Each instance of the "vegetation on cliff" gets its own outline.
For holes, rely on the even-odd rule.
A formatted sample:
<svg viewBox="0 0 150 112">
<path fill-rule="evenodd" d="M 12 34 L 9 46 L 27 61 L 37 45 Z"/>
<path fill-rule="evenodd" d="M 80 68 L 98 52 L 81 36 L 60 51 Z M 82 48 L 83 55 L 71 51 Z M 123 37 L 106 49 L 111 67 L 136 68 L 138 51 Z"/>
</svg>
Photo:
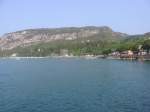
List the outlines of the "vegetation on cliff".
<svg viewBox="0 0 150 112">
<path fill-rule="evenodd" d="M 36 43 L 35 41 L 35 44 L 33 39 L 31 44 L 26 46 L 20 45 L 11 49 L 4 50 L 0 50 L 0 55 L 1 57 L 12 56 L 12 54 L 16 54 L 18 56 L 29 56 L 27 57 L 34 56 L 52 56 L 65 55 L 65 54 L 78 56 L 85 55 L 106 55 L 112 52 L 117 51 L 121 52 L 127 50 L 138 51 L 139 46 L 142 46 L 142 48 L 148 51 L 150 50 L 150 34 L 139 35 L 129 36 L 122 33 L 117 33 L 106 27 L 99 28 L 95 27 L 86 27 L 82 28 L 72 28 L 70 29 L 66 28 L 62 30 L 63 29 L 47 30 L 43 29 L 39 31 L 34 30 L 30 30 L 25 32 L 17 32 L 17 34 L 12 34 L 16 36 L 22 36 L 27 35 L 25 39 L 27 40 L 29 39 L 30 40 L 34 38 L 32 36 L 36 34 L 36 36 L 43 35 L 49 33 L 50 36 L 53 32 L 52 36 L 57 37 L 65 36 L 69 39 L 65 40 L 67 39 L 63 37 L 61 39 L 57 39 L 52 41 L 40 41 Z M 12 37 L 9 37 L 8 41 L 11 38 L 11 39 L 10 45 L 14 45 L 13 44 L 18 42 L 17 38 L 16 40 Z M 80 37 L 76 37 L 75 35 L 80 33 Z M 43 39 L 47 40 L 48 36 Z M 87 34 L 83 34 L 81 33 L 86 33 Z M 66 52 L 64 54 L 63 50 L 64 51 Z M 83 30 L 84 28 L 84 32 L 82 32 Z M 72 39 L 69 38 L 71 37 Z M 9 47 L 8 45 L 7 48 Z"/>
<path fill-rule="evenodd" d="M 64 55 L 60 52 L 64 49 L 68 51 L 68 55 L 75 55 L 77 56 L 90 54 L 88 55 L 95 55 L 108 54 L 115 51 L 119 51 L 120 52 L 128 50 L 137 51 L 138 51 L 138 47 L 141 45 L 143 49 L 147 50 L 148 52 L 150 49 L 150 39 L 144 36 L 143 37 L 131 38 L 131 37 L 127 39 L 116 41 L 96 40 L 95 41 L 90 40 L 82 41 L 84 40 L 76 41 L 78 40 L 66 41 L 58 41 L 45 43 L 41 43 L 33 45 L 26 47 L 18 47 L 11 50 L 1 51 L 0 55 L 3 56 L 10 56 L 14 53 L 17 53 L 18 56 L 47 56 Z"/>
</svg>

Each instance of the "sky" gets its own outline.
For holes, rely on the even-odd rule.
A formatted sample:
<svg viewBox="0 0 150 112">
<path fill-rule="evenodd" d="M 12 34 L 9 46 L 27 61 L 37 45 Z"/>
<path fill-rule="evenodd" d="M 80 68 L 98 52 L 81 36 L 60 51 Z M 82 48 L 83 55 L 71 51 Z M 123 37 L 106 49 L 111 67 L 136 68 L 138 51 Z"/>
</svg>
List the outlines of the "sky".
<svg viewBox="0 0 150 112">
<path fill-rule="evenodd" d="M 0 35 L 7 33 L 25 29 L 38 28 L 47 28 L 66 27 L 70 27 L 93 26 L 107 26 L 111 27 L 114 31 L 122 32 L 130 34 L 139 34 L 147 32 L 150 32 L 150 0 L 0 0 Z"/>
</svg>

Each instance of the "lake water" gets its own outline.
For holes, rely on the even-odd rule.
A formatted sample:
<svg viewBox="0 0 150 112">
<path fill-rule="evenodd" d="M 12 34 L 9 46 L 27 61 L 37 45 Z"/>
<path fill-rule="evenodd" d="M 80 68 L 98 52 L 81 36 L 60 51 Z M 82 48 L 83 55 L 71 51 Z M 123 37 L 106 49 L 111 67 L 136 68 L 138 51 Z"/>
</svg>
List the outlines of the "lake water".
<svg viewBox="0 0 150 112">
<path fill-rule="evenodd" d="M 150 112 L 150 62 L 129 61 L 113 60 L 106 60 L 98 59 L 94 60 L 76 59 L 23 59 L 19 60 L 7 59 L 1 59 L 0 62 L 0 112 Z"/>
</svg>

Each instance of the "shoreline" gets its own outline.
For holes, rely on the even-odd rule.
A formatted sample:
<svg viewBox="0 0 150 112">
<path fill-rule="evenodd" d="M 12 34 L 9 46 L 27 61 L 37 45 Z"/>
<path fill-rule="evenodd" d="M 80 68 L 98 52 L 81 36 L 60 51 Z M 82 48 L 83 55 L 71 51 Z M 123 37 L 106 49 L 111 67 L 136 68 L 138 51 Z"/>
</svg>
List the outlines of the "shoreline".
<svg viewBox="0 0 150 112">
<path fill-rule="evenodd" d="M 0 59 L 40 59 L 53 58 L 64 58 L 68 59 L 75 58 L 79 58 L 92 59 L 99 59 L 96 57 L 91 57 L 87 56 L 89 57 L 85 56 L 49 56 L 45 57 L 0 57 Z"/>
<path fill-rule="evenodd" d="M 90 60 L 95 59 L 101 59 L 116 60 L 130 60 L 134 61 L 132 60 L 143 61 L 150 61 L 150 59 L 141 58 L 141 59 L 127 58 L 113 57 L 105 56 L 107 57 L 101 56 L 47 56 L 45 57 L 0 57 L 0 59 L 13 59 L 17 60 L 26 59 L 47 59 L 52 58 L 59 59 L 63 58 L 68 59 L 78 58 L 82 59 L 86 59 Z"/>
</svg>

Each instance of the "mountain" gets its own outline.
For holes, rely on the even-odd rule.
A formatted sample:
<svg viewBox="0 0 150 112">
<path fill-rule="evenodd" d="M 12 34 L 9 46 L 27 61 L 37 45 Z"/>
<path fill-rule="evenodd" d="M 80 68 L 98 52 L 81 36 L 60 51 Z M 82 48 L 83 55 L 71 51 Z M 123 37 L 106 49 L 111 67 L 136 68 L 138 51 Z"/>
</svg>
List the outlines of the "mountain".
<svg viewBox="0 0 150 112">
<path fill-rule="evenodd" d="M 110 28 L 106 26 L 100 27 L 91 26 L 88 26 L 84 27 L 77 27 L 59 28 L 53 28 L 55 29 L 50 28 L 32 29 L 25 30 L 21 31 L 14 32 L 3 35 L 0 39 L 0 48 L 2 51 L 5 50 L 11 50 L 18 47 L 28 47 L 28 46 L 37 44 L 42 43 L 50 43 L 48 44 L 58 41 L 72 41 L 76 40 L 83 41 L 90 41 L 94 40 L 96 41 L 100 40 L 105 41 L 114 41 L 122 39 L 128 36 L 127 34 L 116 32 L 114 31 Z"/>
</svg>

